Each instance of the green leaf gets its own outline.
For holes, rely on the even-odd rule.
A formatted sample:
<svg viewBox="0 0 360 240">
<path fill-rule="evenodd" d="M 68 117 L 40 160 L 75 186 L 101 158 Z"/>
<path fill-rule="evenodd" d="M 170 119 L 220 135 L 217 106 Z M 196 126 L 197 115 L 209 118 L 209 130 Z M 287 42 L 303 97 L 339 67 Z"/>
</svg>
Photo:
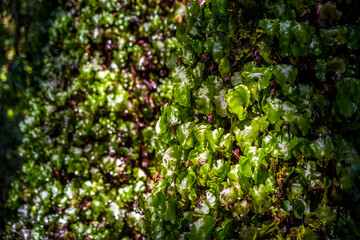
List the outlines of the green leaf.
<svg viewBox="0 0 360 240">
<path fill-rule="evenodd" d="M 317 172 L 316 167 L 316 163 L 312 161 L 310 161 L 305 165 L 301 165 L 296 168 L 295 171 L 297 173 L 301 176 L 302 176 L 306 183 L 308 184 L 310 190 L 312 187 L 317 185 L 320 186 L 322 185 L 321 180 L 321 173 Z"/>
<path fill-rule="evenodd" d="M 259 50 L 261 55 L 267 63 L 271 64 L 275 61 L 271 59 L 271 55 L 272 51 L 271 47 L 268 46 L 265 42 L 261 41 L 258 45 Z"/>
<path fill-rule="evenodd" d="M 231 81 L 232 85 L 235 86 L 240 85 L 238 84 L 243 84 L 244 82 L 244 77 L 243 77 L 241 72 L 234 72 L 236 73 L 232 74 Z"/>
<path fill-rule="evenodd" d="M 278 33 L 279 29 L 279 20 L 277 19 L 272 20 L 270 19 L 262 19 L 260 20 L 259 21 L 259 26 L 263 28 L 266 34 L 270 36 L 274 36 Z"/>
<path fill-rule="evenodd" d="M 196 58 L 195 54 L 191 45 L 191 44 L 188 43 L 184 45 L 180 48 L 180 50 L 179 54 L 182 59 L 183 62 L 188 65 L 192 65 L 195 62 Z"/>
<path fill-rule="evenodd" d="M 238 197 L 238 195 L 234 187 L 229 187 L 221 190 L 219 198 L 220 202 L 223 206 L 227 206 L 236 202 Z"/>
<path fill-rule="evenodd" d="M 212 0 L 211 2 L 212 10 L 214 13 L 218 15 L 221 19 L 225 19 L 226 16 L 227 18 L 227 10 L 228 0 Z"/>
<path fill-rule="evenodd" d="M 215 191 L 212 189 L 206 191 L 206 199 L 205 201 L 207 205 L 211 208 L 212 208 L 216 209 L 218 204 L 217 196 L 216 191 Z"/>
<path fill-rule="evenodd" d="M 257 10 L 256 8 L 258 7 L 258 3 L 254 0 L 239 0 L 240 4 L 241 2 L 242 7 L 248 11 L 252 11 Z"/>
<path fill-rule="evenodd" d="M 164 215 L 164 220 L 167 221 L 171 222 L 172 224 L 176 224 L 177 218 L 176 207 L 177 203 L 177 199 L 175 198 L 168 200 L 164 202 L 164 205 L 159 208 L 162 213 L 163 217 Z"/>
<path fill-rule="evenodd" d="M 285 4 L 284 2 L 279 2 L 281 3 L 274 4 L 272 8 L 275 14 L 276 18 L 276 19 L 287 20 L 294 20 L 296 19 L 296 15 L 294 11 L 290 8 L 289 4 Z"/>
<path fill-rule="evenodd" d="M 245 78 L 245 85 L 247 81 L 255 81 L 259 82 L 259 89 L 264 89 L 269 86 L 269 82 L 272 76 L 272 67 L 256 67 L 256 63 L 254 62 L 249 62 L 244 65 L 244 66 L 242 70 L 242 74 Z"/>
<path fill-rule="evenodd" d="M 192 43 L 192 46 L 195 52 L 195 53 L 199 55 L 200 54 L 204 51 L 204 45 L 202 41 L 198 40 L 194 40 Z"/>
<path fill-rule="evenodd" d="M 339 182 L 342 189 L 349 190 L 355 187 L 355 183 L 354 181 L 355 179 L 354 172 L 351 167 L 346 167 L 341 169 L 341 177 Z"/>
<path fill-rule="evenodd" d="M 231 69 L 229 60 L 227 56 L 225 56 L 225 57 L 221 59 L 219 66 L 219 71 L 222 77 L 226 76 L 227 74 L 231 73 Z"/>
<path fill-rule="evenodd" d="M 194 172 L 192 171 L 183 171 L 176 180 L 176 184 L 177 190 L 180 194 L 182 198 L 186 200 L 189 199 L 193 201 L 194 200 L 197 198 L 195 188 L 196 190 L 196 184 L 195 186 L 196 180 L 196 176 Z"/>
<path fill-rule="evenodd" d="M 204 84 L 202 84 L 202 85 L 196 92 L 195 97 L 196 97 L 195 101 L 196 107 L 199 111 L 199 113 L 206 115 L 213 111 L 212 101 L 213 97 L 213 88 L 210 87 Z"/>
<path fill-rule="evenodd" d="M 176 38 L 180 43 L 184 43 L 188 42 L 189 38 L 189 37 L 186 32 L 186 27 L 185 29 L 184 25 L 180 24 L 179 25 L 176 31 Z"/>
<path fill-rule="evenodd" d="M 303 189 L 302 185 L 296 182 L 291 185 L 291 190 L 288 194 L 288 198 L 291 202 L 295 202 L 294 201 L 300 198 L 303 193 Z"/>
<path fill-rule="evenodd" d="M 202 149 L 195 149 L 191 150 L 191 151 L 188 156 L 189 160 L 195 164 L 202 163 L 206 163 L 211 161 L 212 159 L 212 153 L 210 149 L 204 148 Z"/>
<path fill-rule="evenodd" d="M 262 89 L 266 89 L 269 85 L 272 74 L 271 75 L 272 68 L 270 67 L 256 68 L 254 62 L 250 62 L 245 64 L 242 70 L 242 74 L 244 83 L 250 91 L 252 93 L 252 97 L 257 101 L 260 101 L 260 92 Z"/>
<path fill-rule="evenodd" d="M 176 172 L 178 171 L 180 160 L 182 156 L 182 151 L 181 146 L 175 144 L 170 146 L 169 147 L 164 154 L 161 164 L 164 175 L 166 175 L 170 176 Z"/>
<path fill-rule="evenodd" d="M 244 120 L 246 116 L 247 112 L 246 110 L 250 103 L 250 93 L 248 89 L 245 85 L 238 85 L 233 89 L 229 90 L 225 96 L 225 100 L 228 105 L 228 108 L 229 112 L 236 114 L 238 116 L 239 120 Z"/>
<path fill-rule="evenodd" d="M 252 164 L 251 160 L 250 160 L 244 156 L 240 156 L 239 161 L 240 164 L 239 168 L 239 172 L 245 176 L 245 177 L 250 178 L 253 176 L 252 168 L 253 164 Z"/>
<path fill-rule="evenodd" d="M 286 57 L 290 55 L 291 51 L 291 44 L 293 41 L 294 35 L 292 30 L 294 25 L 294 22 L 287 20 L 285 21 L 281 21 L 279 24 L 279 31 L 277 37 L 278 35 L 279 41 L 280 54 L 282 57 Z"/>
<path fill-rule="evenodd" d="M 348 26 L 348 47 L 352 50 L 358 49 L 360 46 L 359 35 L 360 37 L 360 26 L 356 25 L 352 26 Z"/>
<path fill-rule="evenodd" d="M 258 176 L 262 169 L 261 170 L 261 165 L 266 154 L 266 152 L 264 148 L 259 148 L 250 146 L 245 149 L 244 152 L 247 158 L 240 157 L 241 172 L 247 177 L 251 177 L 253 178 L 255 183 L 259 182 L 258 181 Z"/>
<path fill-rule="evenodd" d="M 225 156 L 225 157 L 229 158 L 231 157 L 232 147 L 234 139 L 233 135 L 230 133 L 228 133 L 223 135 L 218 145 L 219 145 L 219 151 L 223 153 Z"/>
<path fill-rule="evenodd" d="M 297 116 L 294 122 L 295 122 L 299 129 L 302 133 L 303 136 L 309 135 L 308 134 L 310 127 L 310 118 L 312 114 L 313 113 L 309 110 L 307 110 L 303 115 L 299 116 Z"/>
<path fill-rule="evenodd" d="M 323 223 L 326 226 L 330 226 L 335 222 L 337 218 L 336 214 L 331 208 L 331 207 L 324 205 L 319 205 L 317 210 L 319 217 L 319 218 Z"/>
<path fill-rule="evenodd" d="M 172 80 L 177 83 L 181 83 L 183 82 L 187 84 L 190 82 L 190 81 L 186 72 L 186 70 L 184 66 L 176 66 L 171 73 Z"/>
<path fill-rule="evenodd" d="M 206 134 L 207 130 L 211 128 L 211 126 L 210 124 L 206 124 L 200 123 L 201 124 L 197 124 L 194 129 L 195 131 L 195 136 L 199 143 L 200 143 L 204 144 L 206 139 Z"/>
<path fill-rule="evenodd" d="M 281 87 L 284 92 L 285 95 L 287 95 L 291 94 L 292 90 L 292 85 L 293 85 L 298 73 L 297 69 L 291 65 L 281 64 L 274 66 L 274 68 L 273 73 L 275 77 L 275 81 L 280 84 Z"/>
<path fill-rule="evenodd" d="M 332 159 L 332 158 L 334 154 L 335 148 L 333 143 L 331 137 L 327 137 L 325 138 L 319 138 L 313 141 L 310 145 L 310 147 L 315 157 L 320 160 L 324 160 L 327 162 Z"/>
<path fill-rule="evenodd" d="M 324 59 L 317 59 L 316 62 L 316 75 L 315 73 L 316 78 L 320 80 L 320 81 L 324 81 L 326 80 L 325 77 L 327 66 L 327 61 Z"/>
<path fill-rule="evenodd" d="M 188 83 L 181 82 L 181 83 L 176 84 L 174 88 L 174 92 L 173 94 L 175 101 L 177 101 L 179 105 L 184 107 L 188 107 L 191 105 L 190 96 L 191 91 Z"/>
<path fill-rule="evenodd" d="M 227 89 L 223 89 L 214 94 L 214 96 L 213 101 L 215 105 L 215 109 L 217 114 L 222 117 L 227 117 L 228 113 L 227 108 L 228 106 L 225 100 L 225 96 L 227 92 Z"/>
<path fill-rule="evenodd" d="M 293 205 L 294 211 L 295 218 L 302 219 L 302 216 L 306 213 L 310 212 L 310 206 L 306 203 L 304 199 L 299 199 L 295 200 L 295 201 Z"/>
<path fill-rule="evenodd" d="M 341 45 L 346 43 L 347 41 L 347 31 L 346 27 L 342 26 L 343 27 L 332 27 L 328 29 L 320 29 L 320 35 L 325 45 L 331 46 L 336 45 Z"/>
<path fill-rule="evenodd" d="M 197 17 L 199 13 L 201 8 L 200 9 L 200 5 L 199 2 L 195 2 L 188 8 L 187 15 L 187 16 L 192 17 Z"/>
<path fill-rule="evenodd" d="M 55 96 L 55 102 L 57 106 L 63 106 L 65 105 L 67 100 L 69 96 L 70 95 L 66 92 L 58 92 Z"/>
<path fill-rule="evenodd" d="M 193 218 L 193 214 L 190 212 L 186 212 L 183 214 L 183 218 L 181 220 L 181 226 L 188 226 L 191 222 Z"/>
<path fill-rule="evenodd" d="M 318 1 L 314 0 L 292 0 L 290 1 L 293 6 L 301 17 L 305 15 L 309 10 L 309 7 L 316 3 Z"/>
<path fill-rule="evenodd" d="M 322 53 L 323 49 L 323 44 L 320 38 L 316 34 L 312 39 L 312 40 L 309 46 L 309 53 L 312 55 L 318 56 Z"/>
<path fill-rule="evenodd" d="M 219 64 L 221 60 L 225 55 L 225 54 L 229 53 L 232 46 L 230 39 L 226 36 L 222 34 L 214 37 L 209 37 L 206 39 L 205 46 L 208 51 L 210 51 L 215 61 L 215 62 Z"/>
<path fill-rule="evenodd" d="M 170 125 L 176 125 L 181 124 L 180 113 L 180 111 L 176 106 L 172 105 L 167 105 L 166 108 L 166 115 L 167 123 Z"/>
<path fill-rule="evenodd" d="M 225 221 L 221 224 L 221 226 L 216 228 L 214 232 L 214 238 L 218 240 L 223 240 L 232 239 L 233 235 L 233 225 L 234 219 L 229 219 Z"/>
<path fill-rule="evenodd" d="M 268 118 L 271 124 L 273 124 L 277 123 L 282 120 L 279 119 L 284 119 L 285 121 L 290 123 L 296 119 L 296 116 L 297 110 L 296 106 L 289 102 L 282 102 L 281 100 L 275 98 L 275 99 L 271 100 L 265 107 L 265 111 L 266 110 L 268 114 Z"/>
<path fill-rule="evenodd" d="M 287 133 L 280 133 L 273 130 L 268 133 L 262 140 L 262 145 L 266 150 L 267 153 L 272 153 L 270 154 L 274 157 L 282 156 L 285 160 L 287 160 L 291 158 L 291 150 L 292 145 L 290 143 L 291 139 L 291 135 Z"/>
<path fill-rule="evenodd" d="M 229 180 L 230 178 L 231 180 L 236 182 L 238 180 L 239 164 L 235 164 L 237 165 L 231 165 L 230 168 L 230 172 L 229 170 L 227 177 L 228 175 Z"/>
<path fill-rule="evenodd" d="M 295 88 L 292 95 L 290 96 L 289 97 L 293 103 L 295 103 L 299 109 L 307 108 L 309 105 L 309 101 L 313 96 L 313 89 L 310 85 L 302 84 L 297 84 L 295 87 Z M 307 109 L 305 110 L 309 110 L 309 111 L 311 110 Z"/>
<path fill-rule="evenodd" d="M 204 73 L 205 65 L 204 63 L 199 62 L 194 69 L 190 69 L 192 75 L 196 84 L 200 85 L 202 82 L 204 77 Z"/>
<path fill-rule="evenodd" d="M 242 149 L 240 150 L 244 151 L 246 147 L 251 146 L 254 144 L 257 139 L 259 135 L 260 129 L 260 124 L 255 120 L 254 119 L 251 123 L 251 125 L 245 125 L 243 129 L 241 130 L 238 128 L 234 129 L 235 137 L 236 135 L 237 145 Z"/>
<path fill-rule="evenodd" d="M 335 73 L 339 75 L 343 74 L 346 70 L 346 65 L 343 59 L 342 58 L 334 57 L 330 57 L 329 59 L 328 57 L 327 65 L 328 71 L 334 72 Z"/>
<path fill-rule="evenodd" d="M 358 108 L 356 104 L 355 103 L 351 101 L 343 95 L 338 95 L 336 99 L 336 103 L 338 106 L 340 112 L 344 117 L 349 118 L 354 115 Z"/>
<path fill-rule="evenodd" d="M 191 228 L 191 238 L 194 239 L 198 239 L 211 240 L 212 238 L 212 232 L 216 224 L 214 219 L 212 218 L 214 217 L 206 216 L 203 218 L 201 218 L 195 221 Z"/>
<path fill-rule="evenodd" d="M 194 129 L 196 125 L 196 123 L 194 122 L 188 122 L 179 126 L 179 127 L 177 130 L 177 134 L 179 143 L 183 146 L 184 149 L 188 149 L 192 148 L 195 144 L 196 140 L 194 133 Z"/>
<path fill-rule="evenodd" d="M 300 155 L 302 155 L 306 157 L 311 157 L 310 145 L 310 141 L 308 139 L 304 138 L 299 138 L 295 136 L 295 137 L 291 139 L 290 143 L 290 147 L 292 150 L 293 156 L 297 158 L 298 160 L 300 157 Z"/>
<path fill-rule="evenodd" d="M 360 103 L 360 84 L 358 79 L 350 78 L 345 78 L 336 84 L 337 91 L 336 102 L 337 108 L 338 106 L 339 111 L 344 117 L 349 118 L 353 116 L 357 110 Z"/>
<path fill-rule="evenodd" d="M 231 162 L 229 161 L 225 161 L 221 159 L 218 159 L 213 163 L 212 172 L 217 176 L 220 178 L 225 178 L 230 169 L 230 166 Z"/>
<path fill-rule="evenodd" d="M 338 10 L 334 4 L 330 2 L 325 2 L 327 3 L 323 4 L 319 10 L 319 19 L 324 20 L 332 20 L 338 22 L 340 19 L 342 15 L 342 12 Z"/>
<path fill-rule="evenodd" d="M 216 25 L 215 18 L 213 17 L 209 19 L 206 19 L 202 25 L 201 31 L 204 33 L 206 33 L 210 34 L 216 31 Z"/>
<path fill-rule="evenodd" d="M 314 27 L 310 26 L 309 24 L 301 23 L 295 23 L 292 30 L 295 39 L 295 43 L 293 43 L 291 47 L 293 55 L 296 57 L 302 56 L 303 57 L 307 56 L 309 52 L 309 44 L 311 44 L 313 40 L 313 38 L 315 31 L 316 31 Z M 317 47 L 313 45 L 313 50 L 313 51 L 317 51 L 314 48 Z"/>
<path fill-rule="evenodd" d="M 293 208 L 290 202 L 291 201 L 286 200 L 284 202 L 283 200 L 282 206 L 285 211 L 288 212 L 292 211 Z"/>
<path fill-rule="evenodd" d="M 158 134 L 161 140 L 165 143 L 169 143 L 170 139 L 170 133 L 166 120 L 162 115 L 158 120 L 155 128 L 156 134 Z"/>
<path fill-rule="evenodd" d="M 271 204 L 271 198 L 269 198 L 269 194 L 266 190 L 266 186 L 262 185 L 256 186 L 250 189 L 249 191 L 252 201 L 254 208 L 254 212 L 257 213 L 262 214 L 266 212 L 269 208 Z"/>
<path fill-rule="evenodd" d="M 218 129 L 210 130 L 206 130 L 206 137 L 208 141 L 213 152 L 216 152 L 218 147 L 219 147 L 218 145 L 222 136 L 223 136 L 224 130 L 223 128 L 216 128 Z"/>
<path fill-rule="evenodd" d="M 219 27 L 218 25 L 217 31 L 222 32 L 233 35 L 237 35 L 236 34 L 238 30 L 238 27 L 237 22 L 232 15 L 228 17 L 223 19 L 220 25 Z"/>
</svg>

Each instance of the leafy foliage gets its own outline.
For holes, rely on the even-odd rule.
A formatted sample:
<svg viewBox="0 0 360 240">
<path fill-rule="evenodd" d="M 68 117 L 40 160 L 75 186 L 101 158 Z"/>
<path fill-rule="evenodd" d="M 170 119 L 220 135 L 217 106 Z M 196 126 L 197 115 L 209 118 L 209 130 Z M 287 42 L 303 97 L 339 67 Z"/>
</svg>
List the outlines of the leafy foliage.
<svg viewBox="0 0 360 240">
<path fill-rule="evenodd" d="M 43 59 L 42 50 L 43 45 L 48 41 L 46 29 L 51 23 L 51 19 L 48 15 L 48 9 L 52 8 L 57 6 L 57 2 L 53 1 L 40 4 L 38 0 L 32 0 L 26 1 L 15 0 L 11 1 L 2 1 L 0 5 L 0 103 L 0 180 L 0 236 L 3 235 L 7 221 L 16 217 L 6 206 L 6 202 L 11 183 L 17 176 L 17 172 L 21 167 L 22 160 L 17 153 L 17 149 L 21 141 L 22 136 L 18 126 L 24 115 L 27 111 L 26 107 L 27 105 L 26 96 L 32 95 L 38 90 L 39 76 L 39 60 Z"/>
<path fill-rule="evenodd" d="M 36 53 L 25 61 L 19 53 L 19 62 L 23 63 L 24 87 L 30 81 L 36 83 L 24 96 L 26 118 L 19 125 L 24 137 L 18 152 L 25 162 L 8 195 L 7 208 L 17 213 L 19 220 L 6 222 L 6 237 L 41 239 L 140 239 L 319 239 L 359 239 L 359 196 L 360 142 L 358 136 L 360 127 L 359 42 L 359 5 L 354 1 L 323 2 L 316 0 L 267 1 L 231 0 L 192 1 L 186 6 L 180 2 L 155 0 L 123 1 L 66 0 L 56 2 L 60 6 L 51 12 L 51 27 L 41 34 L 29 34 L 29 53 Z M 0 92 L 8 94 L 10 88 L 3 87 Z M 43 35 L 47 43 L 39 49 Z M 2 86 L 9 84 L 1 74 Z"/>
<path fill-rule="evenodd" d="M 267 238 L 291 239 L 344 238 L 354 239 L 360 237 L 357 228 L 359 224 L 358 169 L 360 157 L 358 151 L 360 144 L 357 135 L 359 127 L 359 76 L 357 55 L 359 36 L 355 42 L 353 31 L 357 31 L 358 19 L 352 10 L 346 18 L 342 13 L 353 5 L 349 1 L 336 4 L 313 1 L 220 1 L 194 1 L 187 8 L 186 22 L 178 27 L 176 35 L 182 46 L 173 57 L 178 60 L 172 67 L 172 81 L 179 86 L 174 92 L 174 97 L 163 109 L 157 124 L 156 156 L 160 162 L 160 179 L 151 191 L 140 201 L 147 223 L 147 230 L 154 239 L 246 239 Z"/>
<path fill-rule="evenodd" d="M 144 233 L 141 225 L 137 226 L 144 219 L 137 209 L 135 201 L 141 193 L 149 191 L 152 180 L 154 162 L 149 161 L 153 158 L 156 117 L 160 114 L 160 107 L 171 95 L 172 87 L 167 78 L 166 62 L 172 51 L 178 44 L 174 36 L 174 23 L 182 16 L 184 7 L 181 3 L 168 3 L 156 1 L 63 1 L 58 8 L 51 12 L 53 23 L 48 30 L 49 41 L 45 47 L 46 51 L 42 57 L 42 67 L 40 87 L 39 91 L 30 95 L 28 100 L 28 114 L 19 126 L 24 136 L 18 153 L 24 160 L 20 175 L 12 185 L 7 204 L 10 209 L 17 211 L 19 219 L 16 223 L 7 222 L 7 235 L 16 238 L 48 239 L 84 239 L 90 237 L 96 239 L 128 239 L 139 238 Z M 169 116 L 170 120 L 176 119 L 176 115 L 172 110 Z"/>
</svg>

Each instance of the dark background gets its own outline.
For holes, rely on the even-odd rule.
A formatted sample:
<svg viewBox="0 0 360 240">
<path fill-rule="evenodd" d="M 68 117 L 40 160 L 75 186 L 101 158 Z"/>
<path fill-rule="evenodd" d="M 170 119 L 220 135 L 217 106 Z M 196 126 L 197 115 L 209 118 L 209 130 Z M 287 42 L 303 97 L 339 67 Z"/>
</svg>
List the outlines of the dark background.
<svg viewBox="0 0 360 240">
<path fill-rule="evenodd" d="M 21 158 L 17 155 L 17 149 L 21 141 L 22 136 L 19 130 L 19 124 L 27 110 L 25 109 L 26 97 L 31 93 L 36 92 L 40 78 L 37 74 L 40 72 L 42 63 L 41 59 L 42 55 L 40 50 L 47 40 L 47 29 L 51 21 L 49 14 L 51 10 L 56 8 L 60 1 L 27 0 L 0 0 L 0 237 L 6 220 L 15 216 L 6 207 L 7 194 L 11 184 L 22 164 Z"/>
</svg>

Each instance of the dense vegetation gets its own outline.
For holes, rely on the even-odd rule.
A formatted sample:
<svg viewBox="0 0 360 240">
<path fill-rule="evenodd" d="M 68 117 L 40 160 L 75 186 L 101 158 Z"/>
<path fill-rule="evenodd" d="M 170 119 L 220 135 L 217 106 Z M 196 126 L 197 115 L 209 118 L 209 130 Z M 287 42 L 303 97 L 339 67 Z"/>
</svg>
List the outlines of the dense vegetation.
<svg viewBox="0 0 360 240">
<path fill-rule="evenodd" d="M 294 238 L 298 239 L 335 238 L 359 238 L 359 182 L 360 159 L 358 152 L 360 142 L 357 136 L 360 128 L 359 97 L 360 92 L 358 51 L 359 47 L 359 19 L 347 3 L 328 3 L 320 4 L 316 1 L 268 1 L 256 5 L 254 1 L 228 1 L 214 0 L 201 3 L 195 1 L 187 11 L 186 24 L 179 26 L 176 36 L 182 45 L 172 63 L 172 80 L 175 84 L 172 101 L 165 105 L 156 126 L 157 140 L 156 157 L 161 160 L 161 176 L 165 178 L 158 182 L 143 203 L 148 229 L 154 239 L 217 239 Z"/>
<path fill-rule="evenodd" d="M 18 154 L 25 160 L 19 178 L 13 182 L 8 201 L 8 208 L 17 210 L 19 219 L 16 225 L 9 221 L 7 232 L 17 238 L 27 238 L 31 232 L 31 237 L 35 239 L 52 238 L 72 238 L 81 239 L 89 236 L 96 239 L 128 237 L 132 238 L 139 237 L 139 229 L 134 227 L 143 217 L 137 212 L 134 201 L 141 192 L 148 191 L 151 183 L 153 142 L 155 120 L 161 104 L 170 98 L 165 59 L 176 46 L 174 35 L 174 24 L 185 8 L 181 3 L 160 3 L 156 1 L 136 2 L 100 1 L 69 1 L 60 4 L 58 8 L 52 12 L 53 23 L 47 31 L 49 40 L 44 52 L 41 76 L 45 80 L 40 83 L 38 92 L 28 98 L 28 114 L 19 126 L 24 136 Z"/>
<path fill-rule="evenodd" d="M 3 165 L 0 170 L 8 175 L 6 181 L 15 178 L 7 195 L 7 202 L 1 210 L 6 216 L 2 234 L 7 239 L 252 239 L 356 239 L 360 237 L 359 176 L 360 88 L 359 73 L 360 5 L 359 1 L 277 0 L 257 1 L 251 0 L 171 1 L 149 0 L 131 1 L 61 0 L 51 3 L 34 0 L 10 6 L 24 11 L 14 15 L 15 23 L 23 32 L 1 24 L 2 37 L 1 82 L 1 127 L 11 132 L 1 136 L 0 157 L 5 162 L 21 157 L 23 163 L 18 175 L 12 178 L 7 172 L 14 172 L 17 166 Z M 2 9 L 2 22 L 8 22 L 9 11 Z M 24 114 L 18 129 L 14 127 Z M 21 15 L 28 23 L 20 23 Z"/>
</svg>

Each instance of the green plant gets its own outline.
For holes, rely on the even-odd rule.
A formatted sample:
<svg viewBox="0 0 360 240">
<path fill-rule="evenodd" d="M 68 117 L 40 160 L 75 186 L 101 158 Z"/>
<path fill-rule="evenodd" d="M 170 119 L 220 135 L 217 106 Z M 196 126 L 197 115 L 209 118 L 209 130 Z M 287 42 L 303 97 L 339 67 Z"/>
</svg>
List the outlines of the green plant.
<svg viewBox="0 0 360 240">
<path fill-rule="evenodd" d="M 166 102 L 172 87 L 167 78 L 166 60 L 178 44 L 174 36 L 174 24 L 182 14 L 184 8 L 181 3 L 169 3 L 151 0 L 147 1 L 63 1 L 56 10 L 50 12 L 54 19 L 51 27 L 48 31 L 49 39 L 43 58 L 40 86 L 40 90 L 28 98 L 28 114 L 22 122 L 20 128 L 24 135 L 22 144 L 19 149 L 19 154 L 25 160 L 17 180 L 13 182 L 8 201 L 8 207 L 18 213 L 19 221 L 7 223 L 8 237 L 25 237 L 29 236 L 33 239 L 64 238 L 123 239 L 138 238 L 143 234 L 142 227 L 136 225 L 142 222 L 142 217 L 137 210 L 135 202 L 139 194 L 148 191 L 152 182 L 154 141 L 156 117 L 160 112 L 160 106 Z"/>
<path fill-rule="evenodd" d="M 147 230 L 153 239 L 231 239 L 282 238 L 291 239 L 344 238 L 359 238 L 359 211 L 358 182 L 360 158 L 358 152 L 360 144 L 357 135 L 359 128 L 359 62 L 356 57 L 358 53 L 357 17 L 352 10 L 346 18 L 342 19 L 339 12 L 350 7 L 352 3 L 342 2 L 331 7 L 318 1 L 266 1 L 259 3 L 252 1 L 231 1 L 213 0 L 204 2 L 194 1 L 188 9 L 185 23 L 179 26 L 176 35 L 181 45 L 172 63 L 173 98 L 162 109 L 156 128 L 156 156 L 160 162 L 160 178 L 151 192 L 140 201 L 147 223 Z M 325 17 L 315 11 L 316 7 L 334 9 Z M 233 40 L 240 33 L 246 34 L 244 39 Z"/>
</svg>

